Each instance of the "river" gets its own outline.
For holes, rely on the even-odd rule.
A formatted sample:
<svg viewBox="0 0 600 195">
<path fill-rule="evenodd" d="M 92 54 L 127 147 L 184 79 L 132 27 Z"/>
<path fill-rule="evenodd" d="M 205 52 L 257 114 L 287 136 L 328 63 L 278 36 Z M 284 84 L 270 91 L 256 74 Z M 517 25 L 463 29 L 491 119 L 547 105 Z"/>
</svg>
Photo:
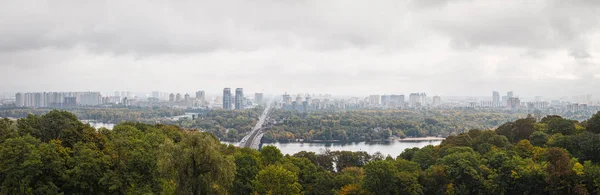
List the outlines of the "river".
<svg viewBox="0 0 600 195">
<path fill-rule="evenodd" d="M 407 148 L 411 148 L 416 147 L 421 148 L 430 145 L 438 145 L 442 142 L 438 140 L 436 141 L 400 141 L 378 142 L 362 142 L 340 143 L 301 143 L 297 142 L 285 143 L 264 143 L 263 146 L 272 145 L 280 149 L 283 154 L 288 154 L 292 155 L 301 151 L 309 151 L 317 153 L 321 153 L 326 150 L 335 151 L 364 151 L 371 154 L 379 152 L 386 156 L 389 155 L 395 158 Z M 239 143 L 226 142 L 222 143 L 237 145 Z"/>
<path fill-rule="evenodd" d="M 370 154 L 380 152 L 385 156 L 389 155 L 395 157 L 407 148 L 411 148 L 416 147 L 421 148 L 428 145 L 438 145 L 442 142 L 440 140 L 430 141 L 398 141 L 376 142 L 361 142 L 339 143 L 307 143 L 295 142 L 283 143 L 279 142 L 275 143 L 264 143 L 263 146 L 272 145 L 280 149 L 283 154 L 288 154 L 292 155 L 301 151 L 309 151 L 317 153 L 321 153 L 326 150 L 335 151 L 364 151 Z M 113 130 L 114 124 L 97 122 L 88 120 L 82 120 L 82 122 L 89 124 L 97 129 L 102 127 Z M 231 144 L 238 146 L 239 143 L 235 142 L 223 142 L 221 143 Z"/>
</svg>

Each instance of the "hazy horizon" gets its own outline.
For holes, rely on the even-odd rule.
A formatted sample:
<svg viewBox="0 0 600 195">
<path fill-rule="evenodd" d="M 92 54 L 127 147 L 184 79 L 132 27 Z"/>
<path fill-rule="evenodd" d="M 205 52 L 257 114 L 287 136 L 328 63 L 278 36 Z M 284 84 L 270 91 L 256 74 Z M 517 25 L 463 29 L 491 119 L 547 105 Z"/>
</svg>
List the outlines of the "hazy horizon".
<svg viewBox="0 0 600 195">
<path fill-rule="evenodd" d="M 279 1 L 260 0 L 188 1 L 45 1 L 22 0 L 7 2 L 0 9 L 0 36 L 4 37 L 0 42 L 0 93 L 48 91 L 73 91 L 192 92 L 203 89 L 209 94 L 219 94 L 224 87 L 243 87 L 248 94 L 263 91 L 269 94 L 324 93 L 343 96 L 365 96 L 371 94 L 406 94 L 423 91 L 430 96 L 491 96 L 493 90 L 504 96 L 508 90 L 522 97 L 567 97 L 590 94 L 597 100 L 600 95 L 600 18 L 600 1 L 577 0 L 573 1 L 545 0 L 522 1 L 420 0 L 361 2 L 333 0 Z"/>
</svg>

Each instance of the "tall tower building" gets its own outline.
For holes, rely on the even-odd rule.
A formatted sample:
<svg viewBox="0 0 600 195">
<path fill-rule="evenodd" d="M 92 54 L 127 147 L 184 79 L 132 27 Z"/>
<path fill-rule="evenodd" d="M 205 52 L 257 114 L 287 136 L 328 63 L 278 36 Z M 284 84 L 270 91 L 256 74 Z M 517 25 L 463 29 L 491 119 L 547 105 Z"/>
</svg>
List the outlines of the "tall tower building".
<svg viewBox="0 0 600 195">
<path fill-rule="evenodd" d="M 507 97 L 510 98 L 515 97 L 513 95 L 513 91 L 508 91 L 507 93 Z"/>
<path fill-rule="evenodd" d="M 235 109 L 238 110 L 243 109 L 244 107 L 244 101 L 243 88 L 236 88 L 235 95 Z"/>
<path fill-rule="evenodd" d="M 493 99 L 492 101 L 493 107 L 498 107 L 500 104 L 500 97 L 499 92 L 495 91 L 493 91 Z"/>
<path fill-rule="evenodd" d="M 169 102 L 173 102 L 175 100 L 175 96 L 172 92 L 169 96 Z"/>
<path fill-rule="evenodd" d="M 263 93 L 255 93 L 255 102 L 258 103 L 262 103 L 263 99 Z"/>
<path fill-rule="evenodd" d="M 179 93 L 178 92 L 175 96 L 175 101 L 177 102 L 181 102 L 182 100 L 182 95 Z"/>
<path fill-rule="evenodd" d="M 441 97 L 439 96 L 433 96 L 433 106 L 437 107 L 441 105 Z"/>
<path fill-rule="evenodd" d="M 15 97 L 15 101 L 17 102 L 15 102 L 17 107 L 24 107 L 24 98 L 22 93 L 16 93 Z"/>
<path fill-rule="evenodd" d="M 223 109 L 231 109 L 231 103 L 232 105 L 231 98 L 232 100 L 231 93 L 231 89 L 229 88 L 224 88 L 223 93 Z"/>
<path fill-rule="evenodd" d="M 196 98 L 197 100 L 202 102 L 205 101 L 205 92 L 201 90 L 199 91 L 197 91 L 196 94 Z"/>
</svg>

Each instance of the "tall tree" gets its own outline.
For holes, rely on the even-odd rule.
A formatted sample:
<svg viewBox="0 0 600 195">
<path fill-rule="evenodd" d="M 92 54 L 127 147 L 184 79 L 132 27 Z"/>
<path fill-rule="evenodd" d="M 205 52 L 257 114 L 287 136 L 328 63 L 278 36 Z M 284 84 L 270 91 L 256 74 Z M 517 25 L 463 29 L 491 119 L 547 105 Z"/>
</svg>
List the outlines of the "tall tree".
<svg viewBox="0 0 600 195">
<path fill-rule="evenodd" d="M 205 133 L 195 132 L 190 132 L 185 135 L 180 143 L 174 144 L 173 143 L 165 144 L 161 159 L 163 167 L 168 168 L 164 172 L 168 173 L 170 172 L 175 173 L 174 180 L 176 181 L 178 194 L 191 194 L 195 195 L 224 193 L 231 186 L 235 176 L 235 166 L 233 158 L 220 153 L 219 150 L 219 142 L 216 138 Z"/>
<path fill-rule="evenodd" d="M 32 136 L 26 135 L 26 136 L 7 139 L 4 143 L 0 144 L 0 181 L 2 185 L 1 193 L 6 194 L 32 194 L 36 187 L 37 181 L 37 177 L 41 175 L 43 166 L 42 158 L 38 148 L 40 141 Z"/>
<path fill-rule="evenodd" d="M 292 172 L 278 165 L 269 165 L 264 169 L 259 172 L 255 179 L 254 183 L 256 187 L 256 191 L 260 194 L 268 194 L 293 195 L 300 194 L 302 186 L 298 182 L 298 177 Z"/>
<path fill-rule="evenodd" d="M 600 111 L 597 112 L 597 113 L 593 115 L 590 119 L 587 120 L 587 123 L 586 130 L 597 134 L 600 133 Z"/>
</svg>

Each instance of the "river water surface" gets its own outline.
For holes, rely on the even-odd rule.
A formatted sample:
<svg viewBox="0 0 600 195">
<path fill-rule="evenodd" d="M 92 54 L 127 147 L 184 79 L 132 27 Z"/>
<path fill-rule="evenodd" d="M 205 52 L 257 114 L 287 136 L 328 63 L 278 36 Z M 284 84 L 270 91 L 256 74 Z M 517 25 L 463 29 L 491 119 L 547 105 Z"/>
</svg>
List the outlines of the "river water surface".
<svg viewBox="0 0 600 195">
<path fill-rule="evenodd" d="M 273 145 L 280 149 L 283 154 L 288 154 L 292 155 L 301 151 L 308 151 L 317 153 L 321 153 L 327 150 L 334 151 L 364 151 L 371 154 L 379 152 L 386 156 L 389 155 L 395 158 L 397 156 L 404 151 L 404 149 L 416 147 L 421 148 L 430 145 L 438 145 L 442 142 L 439 140 L 434 141 L 399 141 L 377 142 L 362 142 L 340 143 L 301 143 L 297 142 L 287 143 L 265 143 L 261 146 Z M 231 144 L 238 146 L 238 143 L 226 142 L 222 143 Z"/>
<path fill-rule="evenodd" d="M 438 145 L 442 142 L 439 140 L 429 141 L 418 140 L 420 141 L 397 141 L 375 142 L 360 142 L 338 143 L 302 143 L 298 142 L 282 143 L 281 142 L 275 143 L 264 143 L 263 146 L 272 145 L 280 149 L 283 154 L 288 154 L 292 155 L 301 151 L 308 151 L 317 153 L 321 153 L 326 150 L 335 151 L 364 151 L 370 154 L 380 152 L 385 156 L 389 155 L 395 157 L 401 153 L 404 149 L 416 147 L 421 148 L 428 145 Z M 99 123 L 94 121 L 82 120 L 82 122 L 87 123 L 96 128 L 102 127 L 113 130 L 114 124 L 106 123 Z M 239 143 L 235 142 L 223 142 L 221 143 L 232 144 L 238 147 Z"/>
</svg>

